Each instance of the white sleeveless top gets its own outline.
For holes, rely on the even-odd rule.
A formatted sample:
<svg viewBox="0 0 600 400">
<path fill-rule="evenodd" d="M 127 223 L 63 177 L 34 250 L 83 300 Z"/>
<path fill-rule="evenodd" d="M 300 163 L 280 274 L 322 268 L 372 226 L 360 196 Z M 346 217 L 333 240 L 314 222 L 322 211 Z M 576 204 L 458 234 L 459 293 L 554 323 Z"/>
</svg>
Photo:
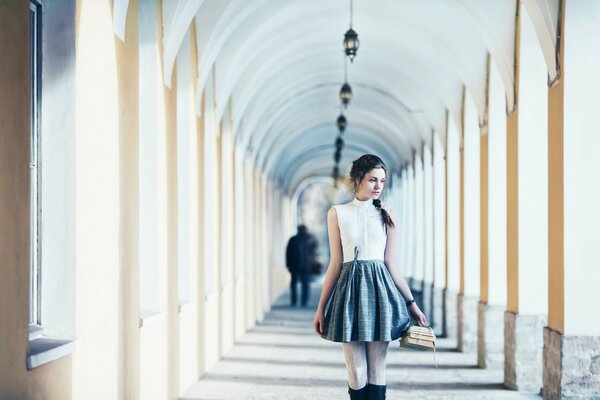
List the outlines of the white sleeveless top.
<svg viewBox="0 0 600 400">
<path fill-rule="evenodd" d="M 385 249 L 387 241 L 386 229 L 381 217 L 380 211 L 372 204 L 372 200 L 361 201 L 356 198 L 350 202 L 345 204 L 332 206 L 335 208 L 337 215 L 343 254 L 343 262 L 349 262 L 354 260 L 354 252 L 355 246 L 359 248 L 358 260 L 384 260 Z M 385 206 L 384 209 L 389 211 Z"/>
</svg>

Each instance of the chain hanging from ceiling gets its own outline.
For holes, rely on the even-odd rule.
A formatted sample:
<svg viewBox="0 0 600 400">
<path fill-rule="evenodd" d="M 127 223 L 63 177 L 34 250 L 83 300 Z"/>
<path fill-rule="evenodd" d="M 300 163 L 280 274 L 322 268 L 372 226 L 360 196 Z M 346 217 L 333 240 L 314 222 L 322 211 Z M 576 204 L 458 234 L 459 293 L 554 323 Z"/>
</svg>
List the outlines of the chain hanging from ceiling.
<svg viewBox="0 0 600 400">
<path fill-rule="evenodd" d="M 348 68 L 347 59 L 352 63 L 357 54 L 359 46 L 358 34 L 353 29 L 353 0 L 350 0 L 350 25 L 349 30 L 345 33 L 343 42 L 344 54 L 344 82 L 341 87 L 339 92 L 340 102 L 340 113 L 337 119 L 336 124 L 338 130 L 338 134 L 334 144 L 335 149 L 334 154 L 334 165 L 332 173 L 333 182 L 336 189 L 339 176 L 339 165 L 341 158 L 341 153 L 344 146 L 344 135 L 347 125 L 347 119 L 344 114 L 344 110 L 348 108 L 353 96 L 352 89 L 348 81 Z"/>
</svg>

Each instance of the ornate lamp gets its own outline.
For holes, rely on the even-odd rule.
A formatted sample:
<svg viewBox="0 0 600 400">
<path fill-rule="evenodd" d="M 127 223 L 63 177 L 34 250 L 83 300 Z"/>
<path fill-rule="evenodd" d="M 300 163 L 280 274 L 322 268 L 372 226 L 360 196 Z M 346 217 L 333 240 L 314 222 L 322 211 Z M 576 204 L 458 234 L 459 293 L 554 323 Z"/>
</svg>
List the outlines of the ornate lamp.
<svg viewBox="0 0 600 400">
<path fill-rule="evenodd" d="M 350 61 L 353 62 L 353 59 L 356 57 L 359 46 L 358 34 L 351 28 L 345 33 L 343 42 L 345 54 L 349 57 Z"/>
<path fill-rule="evenodd" d="M 352 90 L 350 85 L 346 82 L 342 85 L 342 86 L 340 90 L 340 99 L 345 108 L 346 107 L 347 107 L 350 102 L 352 98 Z"/>
<path fill-rule="evenodd" d="M 358 34 L 352 29 L 353 19 L 353 4 L 352 0 L 350 0 L 350 26 L 349 30 L 345 33 L 344 38 L 343 44 L 345 53 L 352 63 L 357 53 L 359 46 Z"/>
<path fill-rule="evenodd" d="M 341 134 L 342 133 L 345 131 L 347 125 L 347 121 L 346 117 L 342 114 L 340 114 L 337 120 L 337 126 Z"/>
</svg>

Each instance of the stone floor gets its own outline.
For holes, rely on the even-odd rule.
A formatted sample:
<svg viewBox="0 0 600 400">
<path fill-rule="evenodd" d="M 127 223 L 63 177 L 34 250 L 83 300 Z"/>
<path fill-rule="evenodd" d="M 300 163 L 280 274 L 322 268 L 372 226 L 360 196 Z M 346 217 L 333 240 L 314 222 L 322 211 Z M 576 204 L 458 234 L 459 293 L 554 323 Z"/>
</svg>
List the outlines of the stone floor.
<svg viewBox="0 0 600 400">
<path fill-rule="evenodd" d="M 348 399 L 345 366 L 340 344 L 323 340 L 313 332 L 312 321 L 321 286 L 313 284 L 311 304 L 308 308 L 289 307 L 289 292 L 281 296 L 263 322 L 247 333 L 231 350 L 182 396 L 181 400 L 204 399 L 242 400 L 265 399 L 290 400 L 317 400 Z M 539 395 L 506 390 L 502 385 L 503 371 L 476 368 L 476 354 L 457 353 L 455 341 L 439 338 L 436 357 L 439 368 L 435 369 L 433 352 L 422 352 L 398 348 L 398 341 L 390 343 L 387 369 L 388 399 L 542 399 Z"/>
</svg>

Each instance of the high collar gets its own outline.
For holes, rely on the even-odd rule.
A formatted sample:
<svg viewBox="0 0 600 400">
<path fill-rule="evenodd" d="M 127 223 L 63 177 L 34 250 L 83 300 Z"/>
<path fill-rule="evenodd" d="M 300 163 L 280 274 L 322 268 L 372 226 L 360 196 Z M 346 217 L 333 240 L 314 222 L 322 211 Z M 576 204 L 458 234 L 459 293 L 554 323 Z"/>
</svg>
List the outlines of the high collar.
<svg viewBox="0 0 600 400">
<path fill-rule="evenodd" d="M 362 208 L 368 206 L 373 206 L 372 199 L 370 199 L 363 201 L 360 200 L 355 197 L 352 201 L 352 204 L 358 207 Z"/>
</svg>

